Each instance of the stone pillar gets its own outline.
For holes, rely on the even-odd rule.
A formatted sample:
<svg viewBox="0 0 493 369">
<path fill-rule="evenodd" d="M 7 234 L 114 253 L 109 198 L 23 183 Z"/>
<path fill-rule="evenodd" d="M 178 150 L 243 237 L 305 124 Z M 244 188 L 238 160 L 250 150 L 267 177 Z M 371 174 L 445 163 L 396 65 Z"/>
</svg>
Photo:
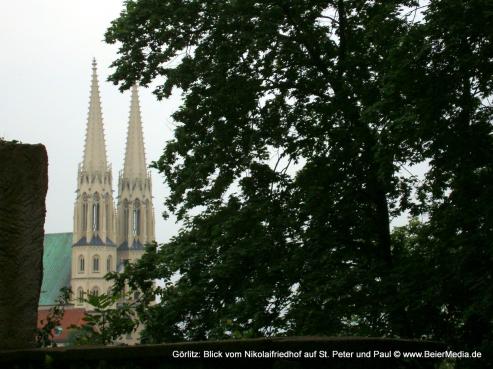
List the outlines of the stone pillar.
<svg viewBox="0 0 493 369">
<path fill-rule="evenodd" d="M 34 346 L 34 334 L 37 323 L 37 313 L 43 270 L 42 264 L 45 214 L 46 213 L 45 200 L 48 183 L 48 175 L 47 170 L 48 162 L 46 148 L 42 145 L 32 145 L 7 142 L 0 140 L 0 349 L 7 349 L 26 348 Z"/>
</svg>

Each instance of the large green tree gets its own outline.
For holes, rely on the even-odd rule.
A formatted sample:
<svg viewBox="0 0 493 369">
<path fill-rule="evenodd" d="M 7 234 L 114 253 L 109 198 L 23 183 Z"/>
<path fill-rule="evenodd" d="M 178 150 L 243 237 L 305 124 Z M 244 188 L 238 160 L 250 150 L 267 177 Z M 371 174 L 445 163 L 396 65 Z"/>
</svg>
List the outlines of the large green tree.
<svg viewBox="0 0 493 369">
<path fill-rule="evenodd" d="M 405 140 L 414 139 L 423 161 L 428 160 L 429 169 L 423 181 L 416 189 L 420 201 L 411 206 L 416 214 L 425 214 L 428 220 L 421 225 L 411 224 L 404 232 L 396 231 L 396 245 L 407 245 L 402 279 L 410 289 L 407 299 L 416 299 L 412 306 L 415 317 L 413 324 L 421 326 L 423 332 L 435 338 L 455 343 L 456 347 L 481 348 L 484 353 L 493 352 L 493 209 L 491 205 L 493 197 L 492 91 L 493 87 L 493 3 L 489 1 L 431 1 L 425 13 L 425 22 L 412 29 L 395 55 L 400 62 L 389 80 L 393 97 L 387 102 L 394 114 L 413 117 Z M 412 279 L 426 282 L 421 285 Z"/>
<path fill-rule="evenodd" d="M 162 79 L 155 92 L 159 100 L 181 91 L 184 102 L 173 116 L 178 128 L 155 166 L 165 174 L 171 193 L 165 204 L 185 224 L 179 234 L 159 250 L 151 247 L 142 261 L 123 275 L 135 284 L 163 277 L 169 286 L 157 290 L 162 302 L 142 312 L 149 340 L 218 338 L 280 334 L 343 334 L 441 337 L 431 319 L 440 318 L 446 332 L 470 322 L 466 310 L 479 303 L 478 291 L 468 291 L 465 302 L 445 286 L 449 265 L 457 266 L 455 279 L 466 284 L 478 281 L 473 270 L 484 272 L 482 289 L 491 277 L 491 215 L 491 192 L 487 184 L 492 172 L 491 107 L 487 99 L 491 94 L 491 5 L 489 1 L 433 1 L 428 5 L 414 1 L 316 0 L 270 1 L 126 1 L 124 10 L 107 31 L 106 41 L 120 43 L 119 57 L 113 64 L 115 71 L 110 79 L 125 89 L 137 80 L 143 85 Z M 391 234 L 391 219 L 406 211 L 427 216 L 426 224 Z M 422 274 L 441 280 L 427 295 L 417 288 L 428 280 L 418 272 L 421 265 L 430 267 Z M 426 162 L 430 170 L 422 181 L 407 172 L 406 166 Z M 491 324 L 491 292 L 481 307 L 478 324 Z M 434 315 L 417 325 L 416 319 L 432 305 Z M 417 263 L 425 253 L 427 263 Z M 436 253 L 430 260 L 425 250 Z M 414 247 L 413 239 L 423 240 Z M 481 209 L 481 219 L 474 213 Z"/>
</svg>

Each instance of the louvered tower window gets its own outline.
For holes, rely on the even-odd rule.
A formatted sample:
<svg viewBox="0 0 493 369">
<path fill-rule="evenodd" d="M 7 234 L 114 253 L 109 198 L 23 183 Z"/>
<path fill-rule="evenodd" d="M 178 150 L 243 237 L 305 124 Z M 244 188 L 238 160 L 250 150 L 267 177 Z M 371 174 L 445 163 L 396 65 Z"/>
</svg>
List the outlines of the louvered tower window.
<svg viewBox="0 0 493 369">
<path fill-rule="evenodd" d="M 133 215 L 133 220 L 132 222 L 133 228 L 132 227 L 133 235 L 138 236 L 140 235 L 140 203 L 137 199 L 134 204 Z"/>
<path fill-rule="evenodd" d="M 94 195 L 93 212 L 93 227 L 92 225 L 93 231 L 99 231 L 100 227 L 99 228 L 100 220 L 100 208 L 99 197 L 97 193 Z"/>
</svg>

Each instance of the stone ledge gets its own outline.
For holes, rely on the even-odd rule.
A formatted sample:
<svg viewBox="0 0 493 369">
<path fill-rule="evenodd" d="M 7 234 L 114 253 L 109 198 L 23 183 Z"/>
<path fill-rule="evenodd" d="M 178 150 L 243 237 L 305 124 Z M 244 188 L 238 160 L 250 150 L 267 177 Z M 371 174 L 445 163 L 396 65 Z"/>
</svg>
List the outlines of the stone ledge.
<svg viewBox="0 0 493 369">
<path fill-rule="evenodd" d="M 272 338 L 174 343 L 128 346 L 110 346 L 98 347 L 94 346 L 40 349 L 0 351 L 0 366 L 40 367 L 44 365 L 53 368 L 147 368 L 216 368 L 225 367 L 247 368 L 254 367 L 258 369 L 263 368 L 369 368 L 433 368 L 440 360 L 421 359 L 417 360 L 408 360 L 392 358 L 382 359 L 340 359 L 330 358 L 298 359 L 294 358 L 282 359 L 276 358 L 248 359 L 244 358 L 236 359 L 225 358 L 221 359 L 210 359 L 186 357 L 174 359 L 173 352 L 183 353 L 211 351 L 220 352 L 242 352 L 251 350 L 255 351 L 310 352 L 323 350 L 330 353 L 334 350 L 352 352 L 372 351 L 393 352 L 397 350 L 402 352 L 439 351 L 445 350 L 445 346 L 438 342 L 397 339 L 351 337 L 278 337 Z"/>
</svg>

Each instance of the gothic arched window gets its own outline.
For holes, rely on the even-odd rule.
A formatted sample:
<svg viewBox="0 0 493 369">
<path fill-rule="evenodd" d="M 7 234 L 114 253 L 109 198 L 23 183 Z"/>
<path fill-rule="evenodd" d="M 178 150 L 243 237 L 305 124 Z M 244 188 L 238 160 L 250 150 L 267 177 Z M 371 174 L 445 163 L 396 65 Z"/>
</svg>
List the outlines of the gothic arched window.
<svg viewBox="0 0 493 369">
<path fill-rule="evenodd" d="M 151 221 L 152 224 L 152 207 L 149 200 L 148 198 L 145 202 L 145 217 L 144 221 L 146 225 L 149 225 L 149 221 Z M 146 227 L 146 233 L 148 237 L 148 239 L 151 239 L 152 237 L 151 233 L 150 235 L 151 229 L 151 228 L 147 226 Z"/>
<path fill-rule="evenodd" d="M 94 296 L 98 296 L 99 294 L 99 288 L 96 286 L 92 288 L 91 293 Z"/>
<path fill-rule="evenodd" d="M 128 233 L 129 217 L 129 209 L 128 202 L 125 198 L 123 205 L 123 231 L 124 239 L 125 241 L 128 237 Z"/>
<path fill-rule="evenodd" d="M 93 204 L 92 208 L 93 216 L 93 222 L 92 227 L 93 231 L 99 231 L 100 227 L 99 228 L 100 220 L 100 210 L 99 195 L 96 193 L 93 198 Z"/>
<path fill-rule="evenodd" d="M 106 262 L 106 266 L 107 272 L 111 272 L 112 270 L 112 256 L 110 256 L 112 255 L 108 256 Z"/>
<path fill-rule="evenodd" d="M 93 272 L 99 272 L 99 259 L 100 259 L 98 255 L 94 255 L 96 256 L 93 256 Z"/>
<path fill-rule="evenodd" d="M 108 237 L 110 229 L 110 208 L 109 204 L 110 205 L 109 195 L 107 193 L 105 196 L 105 217 L 107 237 Z"/>
<path fill-rule="evenodd" d="M 87 227 L 88 223 L 87 221 L 88 217 L 88 198 L 86 193 L 85 192 L 82 196 L 82 231 L 87 231 Z"/>
<path fill-rule="evenodd" d="M 139 200 L 135 200 L 134 205 L 132 220 L 132 231 L 133 235 L 138 236 L 140 235 L 140 213 L 141 211 L 140 206 L 140 202 Z"/>
<path fill-rule="evenodd" d="M 81 254 L 78 258 L 78 269 L 79 273 L 84 273 L 85 269 L 85 260 L 83 256 Z"/>
</svg>

